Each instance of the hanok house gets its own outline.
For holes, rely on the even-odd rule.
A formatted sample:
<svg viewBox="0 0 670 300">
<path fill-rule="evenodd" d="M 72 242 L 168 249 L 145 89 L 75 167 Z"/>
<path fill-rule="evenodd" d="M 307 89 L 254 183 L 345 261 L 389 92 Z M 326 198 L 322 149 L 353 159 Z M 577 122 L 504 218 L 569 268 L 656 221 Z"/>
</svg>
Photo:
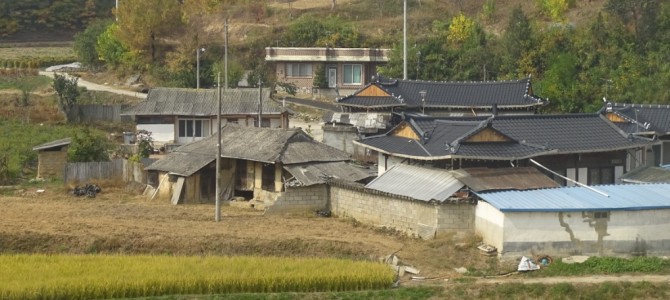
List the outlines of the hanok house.
<svg viewBox="0 0 670 300">
<path fill-rule="evenodd" d="M 542 255 L 559 256 L 582 255 L 619 256 L 643 256 L 647 255 L 666 256 L 670 254 L 670 190 L 670 184 L 642 184 L 638 185 L 602 185 L 591 188 L 585 187 L 567 187 L 526 191 L 508 191 L 477 194 L 480 199 L 476 206 L 475 229 L 486 244 L 496 247 L 502 257 L 517 257 L 523 255 Z"/>
<path fill-rule="evenodd" d="M 362 48 L 342 48 L 320 47 L 303 48 L 299 47 L 267 47 L 265 61 L 275 63 L 276 79 L 282 82 L 295 84 L 301 93 L 313 94 L 313 88 L 318 88 L 318 83 L 314 83 L 317 76 L 324 76 L 328 89 L 335 89 L 339 92 L 355 91 L 361 88 L 371 81 L 372 76 L 377 73 L 377 67 L 389 61 L 390 49 Z"/>
<path fill-rule="evenodd" d="M 585 184 L 604 184 L 617 182 L 624 173 L 643 163 L 635 158 L 635 152 L 655 142 L 646 139 L 626 134 L 600 114 L 571 114 L 566 115 L 513 115 L 493 116 L 485 118 L 450 118 L 444 119 L 425 117 L 408 117 L 397 126 L 385 134 L 364 138 L 354 143 L 377 153 L 378 174 L 382 174 L 392 166 L 399 163 L 424 165 L 448 169 L 485 167 L 534 166 L 529 159 L 533 159 L 557 174 Z M 560 176 L 556 176 L 556 181 L 563 185 L 572 185 L 572 182 L 565 182 Z"/>
<path fill-rule="evenodd" d="M 137 130 L 143 130 L 150 131 L 155 142 L 174 144 L 173 147 L 205 138 L 216 132 L 218 103 L 218 90 L 209 89 L 155 88 L 150 90 L 145 100 L 123 112 L 122 115 L 132 116 L 135 120 Z M 260 116 L 262 127 L 277 128 L 288 128 L 288 111 L 270 98 L 270 93 L 267 89 L 261 94 L 258 89 L 229 89 L 223 92 L 221 108 L 222 124 L 232 123 L 244 126 L 258 126 L 258 121 Z"/>
<path fill-rule="evenodd" d="M 335 102 L 346 112 L 416 112 L 432 116 L 475 116 L 497 114 L 535 114 L 541 107 L 546 105 L 548 101 L 534 95 L 530 77 L 523 79 L 511 81 L 457 82 L 439 82 L 390 79 L 378 76 L 375 81 L 367 85 L 353 94 L 339 99 Z"/>
<path fill-rule="evenodd" d="M 349 156 L 345 153 L 315 141 L 300 129 L 281 129 L 245 127 L 230 123 L 222 128 L 221 183 L 223 200 L 238 198 L 261 201 L 266 205 L 272 204 L 280 198 L 286 199 L 304 192 L 300 197 L 302 204 L 322 209 L 326 198 L 325 182 L 331 178 L 339 178 L 352 181 L 363 180 L 371 176 L 366 170 L 348 164 Z M 162 198 L 171 198 L 173 204 L 211 202 L 215 201 L 217 140 L 218 133 L 207 138 L 182 146 L 145 169 L 154 175 L 151 183 L 157 190 L 155 194 Z"/>
<path fill-rule="evenodd" d="M 38 151 L 38 167 L 37 178 L 46 178 L 63 179 L 66 163 L 67 165 L 67 152 L 68 148 L 71 143 L 71 138 L 65 138 L 38 145 L 32 148 L 34 151 Z"/>
<path fill-rule="evenodd" d="M 629 104 L 607 103 L 600 112 L 604 114 L 607 118 L 624 131 L 630 134 L 660 140 L 660 143 L 647 148 L 645 153 L 641 152 L 636 155 L 641 159 L 645 156 L 650 156 L 654 159 L 647 159 L 648 165 L 651 166 L 670 164 L 670 105 L 646 104 Z"/>
<path fill-rule="evenodd" d="M 511 81 L 466 82 L 438 82 L 389 79 L 378 76 L 375 81 L 349 96 L 337 99 L 336 103 L 345 113 L 367 115 L 365 114 L 386 115 L 390 125 L 398 125 L 396 114 L 400 113 L 436 116 L 485 116 L 495 114 L 534 114 L 542 107 L 546 105 L 549 101 L 534 95 L 530 78 Z M 356 131 L 359 137 L 370 136 L 387 130 L 391 127 L 380 129 L 373 126 L 364 126 L 349 124 L 334 119 L 326 121 L 324 128 L 324 139 L 335 140 L 344 139 L 346 135 L 350 135 L 348 131 Z M 355 159 L 369 161 L 369 154 L 355 146 L 349 153 L 354 154 Z"/>
</svg>

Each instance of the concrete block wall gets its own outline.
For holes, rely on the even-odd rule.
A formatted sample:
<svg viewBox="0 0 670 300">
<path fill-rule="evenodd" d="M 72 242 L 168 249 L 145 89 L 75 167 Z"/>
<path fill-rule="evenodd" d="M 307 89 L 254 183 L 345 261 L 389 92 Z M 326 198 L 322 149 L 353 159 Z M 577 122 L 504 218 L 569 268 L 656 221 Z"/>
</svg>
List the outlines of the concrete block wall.
<svg viewBox="0 0 670 300">
<path fill-rule="evenodd" d="M 384 226 L 426 239 L 434 238 L 436 235 L 449 232 L 469 233 L 474 232 L 474 205 L 470 203 L 446 203 L 440 204 L 421 201 L 405 197 L 393 195 L 365 188 L 361 185 L 337 183 L 332 183 L 329 190 L 330 202 L 330 209 L 336 216 L 353 218 L 360 222 L 376 226 Z"/>
<path fill-rule="evenodd" d="M 320 184 L 306 187 L 289 187 L 285 192 L 278 196 L 276 201 L 272 205 L 268 205 L 265 213 L 268 214 L 305 213 L 312 213 L 317 209 L 323 209 L 327 207 L 328 197 L 328 186 L 325 184 Z"/>
</svg>

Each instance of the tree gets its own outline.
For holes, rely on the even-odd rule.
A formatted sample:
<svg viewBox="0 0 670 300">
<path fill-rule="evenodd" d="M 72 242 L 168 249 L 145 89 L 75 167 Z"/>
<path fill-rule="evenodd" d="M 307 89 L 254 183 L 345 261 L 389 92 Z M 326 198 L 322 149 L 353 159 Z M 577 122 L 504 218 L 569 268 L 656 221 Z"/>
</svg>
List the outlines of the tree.
<svg viewBox="0 0 670 300">
<path fill-rule="evenodd" d="M 110 146 L 107 140 L 102 136 L 93 134 L 86 126 L 83 130 L 77 132 L 72 139 L 71 143 L 68 148 L 68 160 L 71 162 L 86 162 L 109 161 L 109 157 L 108 150 Z"/>
<path fill-rule="evenodd" d="M 103 61 L 110 66 L 115 68 L 119 66 L 123 61 L 123 57 L 128 50 L 115 36 L 115 32 L 118 31 L 118 25 L 112 24 L 107 27 L 105 31 L 100 34 L 96 42 L 96 51 L 99 56 L 99 60 Z"/>
<path fill-rule="evenodd" d="M 284 35 L 283 39 L 288 46 L 305 47 L 312 47 L 316 46 L 325 47 L 359 47 L 361 43 L 361 37 L 353 22 L 348 22 L 337 17 L 331 17 L 319 19 L 311 16 L 302 16 L 290 25 Z"/>
<path fill-rule="evenodd" d="M 532 45 L 533 33 L 529 20 L 521 8 L 518 5 L 513 11 L 504 33 L 501 39 L 501 43 L 503 52 L 501 56 L 502 63 L 501 68 L 501 72 L 508 75 L 508 77 L 517 77 L 518 70 L 520 61 L 526 54 L 530 50 Z"/>
<path fill-rule="evenodd" d="M 181 5 L 179 1 L 171 0 L 143 0 L 141 1 L 125 1 L 118 9 L 117 15 L 118 19 L 118 29 L 114 33 L 121 43 L 129 47 L 129 51 L 138 53 L 143 60 L 152 63 L 156 61 L 159 54 L 157 44 L 159 40 L 164 39 L 179 31 L 178 30 L 183 25 L 182 20 Z"/>
<path fill-rule="evenodd" d="M 67 122 L 75 121 L 77 116 L 73 113 L 80 93 L 77 86 L 78 78 L 73 76 L 69 78 L 65 75 L 54 74 L 54 78 L 52 84 L 57 96 L 57 103 L 59 111 L 63 114 Z"/>
<path fill-rule="evenodd" d="M 96 68 L 103 64 L 97 50 L 98 39 L 106 30 L 110 24 L 110 21 L 106 20 L 93 22 L 82 32 L 75 34 L 74 49 L 80 62 L 85 66 L 89 67 Z"/>
</svg>

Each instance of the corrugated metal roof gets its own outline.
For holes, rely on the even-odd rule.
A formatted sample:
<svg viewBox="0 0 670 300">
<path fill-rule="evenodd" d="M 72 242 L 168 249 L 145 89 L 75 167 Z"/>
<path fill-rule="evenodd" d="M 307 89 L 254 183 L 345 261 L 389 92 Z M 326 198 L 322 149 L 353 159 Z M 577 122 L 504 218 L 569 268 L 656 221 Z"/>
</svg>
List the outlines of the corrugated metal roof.
<svg viewBox="0 0 670 300">
<path fill-rule="evenodd" d="M 420 167 L 402 164 L 398 164 L 388 170 L 380 176 L 368 184 L 366 187 L 372 189 L 388 193 L 410 197 L 418 200 L 427 201 L 433 200 L 443 202 L 460 189 L 465 186 L 446 170 Z"/>
<path fill-rule="evenodd" d="M 369 170 L 354 166 L 346 162 L 328 162 L 324 163 L 308 163 L 288 165 L 283 167 L 296 178 L 302 185 L 307 186 L 324 183 L 331 178 L 335 178 L 350 181 L 358 181 L 374 176 L 369 173 Z"/>
<path fill-rule="evenodd" d="M 635 169 L 626 174 L 622 176 L 621 180 L 625 182 L 636 183 L 670 183 L 670 164 L 665 166 L 657 167 L 648 167 L 646 166 Z"/>
<path fill-rule="evenodd" d="M 494 190 L 522 190 L 559 187 L 558 183 L 543 174 L 533 167 L 520 167 L 516 168 L 468 168 L 451 171 L 454 176 L 466 185 L 472 190 L 476 192 L 480 192 Z"/>
<path fill-rule="evenodd" d="M 527 212 L 592 211 L 637 210 L 670 209 L 670 184 L 644 184 L 632 185 L 609 185 L 594 186 L 592 187 L 610 196 L 608 198 L 584 187 L 568 187 L 523 191 L 510 191 L 487 193 L 476 193 L 480 198 L 503 212 Z"/>
<path fill-rule="evenodd" d="M 128 109 L 122 112 L 122 115 L 171 115 L 194 116 L 215 116 L 218 108 L 218 94 L 217 90 L 211 89 L 199 89 L 201 90 L 178 88 L 155 88 L 150 90 L 147 99 Z M 259 89 L 228 89 L 223 95 L 221 111 L 223 115 L 235 115 L 258 114 Z M 269 89 L 264 89 L 263 94 L 263 105 L 262 110 L 263 114 L 279 114 L 285 111 L 280 105 L 270 98 L 270 93 Z"/>
<path fill-rule="evenodd" d="M 38 145 L 32 148 L 36 151 L 41 150 L 68 145 L 71 143 L 71 138 L 63 138 L 65 139 L 61 139 L 52 141 Z"/>
</svg>

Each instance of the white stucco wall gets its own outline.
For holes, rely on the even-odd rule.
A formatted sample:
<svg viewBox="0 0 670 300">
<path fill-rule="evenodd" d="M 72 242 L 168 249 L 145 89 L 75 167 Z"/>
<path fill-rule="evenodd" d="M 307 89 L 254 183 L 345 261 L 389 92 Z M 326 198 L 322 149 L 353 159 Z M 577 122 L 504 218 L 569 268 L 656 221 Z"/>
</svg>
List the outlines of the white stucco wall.
<svg viewBox="0 0 670 300">
<path fill-rule="evenodd" d="M 480 201 L 476 210 L 476 230 L 483 238 L 485 242 L 496 247 L 503 256 L 537 255 L 544 254 L 557 256 L 582 255 L 632 256 L 637 255 L 670 255 L 670 210 L 611 211 L 607 218 L 595 219 L 591 212 L 504 212 L 502 232 L 499 231 L 501 213 L 485 202 Z"/>
<path fill-rule="evenodd" d="M 504 214 L 500 211 L 488 203 L 483 201 L 479 201 L 476 206 L 475 211 L 475 233 L 481 236 L 484 242 L 499 249 L 502 249 L 504 238 L 503 230 L 504 226 Z"/>
</svg>

